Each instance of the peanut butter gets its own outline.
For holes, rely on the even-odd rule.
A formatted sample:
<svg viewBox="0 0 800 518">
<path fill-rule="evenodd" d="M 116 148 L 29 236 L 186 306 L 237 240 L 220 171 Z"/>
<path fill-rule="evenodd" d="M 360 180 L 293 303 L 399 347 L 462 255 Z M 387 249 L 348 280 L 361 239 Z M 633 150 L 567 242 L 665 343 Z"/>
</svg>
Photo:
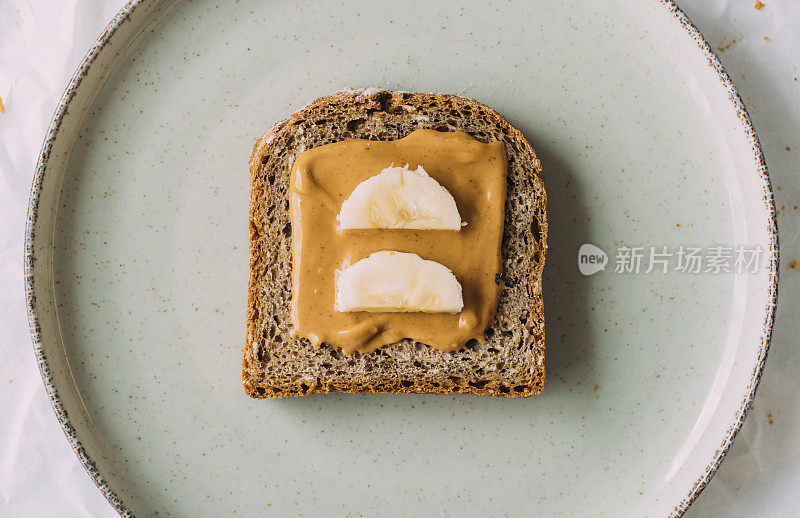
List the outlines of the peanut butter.
<svg viewBox="0 0 800 518">
<path fill-rule="evenodd" d="M 346 140 L 310 149 L 297 156 L 291 171 L 290 200 L 292 223 L 292 304 L 291 313 L 295 336 L 307 338 L 314 344 L 326 343 L 343 349 L 344 353 L 367 352 L 408 337 L 445 352 L 458 349 L 471 339 L 483 340 L 483 334 L 495 313 L 500 293 L 497 277 L 502 267 L 500 251 L 504 222 L 507 161 L 504 144 L 498 141 L 484 144 L 465 133 L 418 130 L 404 138 L 393 141 Z M 460 313 L 399 313 L 337 312 L 334 308 L 336 270 L 383 250 L 414 253 L 425 259 L 436 261 L 450 269 L 461 284 L 464 306 Z M 343 203 L 357 185 L 393 164 L 414 168 L 420 165 L 452 195 L 465 226 L 459 231 L 447 230 L 376 229 L 339 230 L 336 217 Z"/>
</svg>

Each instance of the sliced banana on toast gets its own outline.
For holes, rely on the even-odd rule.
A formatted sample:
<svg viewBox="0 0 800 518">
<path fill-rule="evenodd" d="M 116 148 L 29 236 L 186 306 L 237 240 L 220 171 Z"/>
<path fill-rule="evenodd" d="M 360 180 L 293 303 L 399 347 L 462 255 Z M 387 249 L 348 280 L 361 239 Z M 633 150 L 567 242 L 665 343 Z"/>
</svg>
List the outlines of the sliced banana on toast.
<svg viewBox="0 0 800 518">
<path fill-rule="evenodd" d="M 457 313 L 463 308 L 462 289 L 459 282 L 448 268 L 437 262 L 423 259 L 416 254 L 391 251 L 379 251 L 343 269 L 336 271 L 335 284 L 335 310 L 341 312 L 430 312 Z"/>
<path fill-rule="evenodd" d="M 460 230 L 462 222 L 453 196 L 420 166 L 415 170 L 410 170 L 407 163 L 404 167 L 390 167 L 383 169 L 380 173 L 361 182 L 344 202 L 337 217 L 340 229 L 361 229 L 382 228 L 389 229 Z"/>
</svg>

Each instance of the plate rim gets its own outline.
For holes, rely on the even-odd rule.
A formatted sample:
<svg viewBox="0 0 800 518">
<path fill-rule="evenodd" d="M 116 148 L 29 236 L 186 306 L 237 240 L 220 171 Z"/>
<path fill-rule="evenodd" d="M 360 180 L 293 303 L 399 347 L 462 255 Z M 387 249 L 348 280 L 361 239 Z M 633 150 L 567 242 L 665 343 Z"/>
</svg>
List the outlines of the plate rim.
<svg viewBox="0 0 800 518">
<path fill-rule="evenodd" d="M 34 292 L 35 228 L 40 216 L 38 209 L 42 192 L 43 180 L 51 155 L 53 143 L 58 135 L 64 118 L 80 84 L 119 28 L 131 19 L 132 11 L 149 1 L 159 3 L 166 8 L 175 0 L 127 0 L 108 23 L 80 63 L 66 86 L 49 124 L 38 158 L 30 191 L 25 230 L 24 259 L 24 281 L 27 317 L 35 356 L 51 406 L 70 445 L 93 482 L 111 505 L 122 516 L 133 516 L 131 509 L 110 486 L 101 473 L 93 459 L 88 455 L 75 428 L 69 418 L 56 388 L 54 376 L 44 349 L 39 310 Z M 743 424 L 751 407 L 762 376 L 773 332 L 778 293 L 779 266 L 779 249 L 776 210 L 773 191 L 763 151 L 750 116 L 730 77 L 713 49 L 684 11 L 672 0 L 654 0 L 693 40 L 726 91 L 754 154 L 757 174 L 764 187 L 763 201 L 769 213 L 767 231 L 770 239 L 768 302 L 764 312 L 763 332 L 757 358 L 746 391 L 729 429 L 706 467 L 680 502 L 676 503 L 669 516 L 675 517 L 682 516 L 708 484 L 721 465 Z"/>
</svg>

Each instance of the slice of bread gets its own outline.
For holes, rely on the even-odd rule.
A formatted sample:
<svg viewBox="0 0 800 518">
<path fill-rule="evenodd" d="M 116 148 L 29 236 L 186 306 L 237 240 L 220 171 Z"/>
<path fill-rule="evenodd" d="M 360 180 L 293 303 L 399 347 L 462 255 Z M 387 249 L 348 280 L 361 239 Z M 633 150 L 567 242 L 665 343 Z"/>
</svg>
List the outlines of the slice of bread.
<svg viewBox="0 0 800 518">
<path fill-rule="evenodd" d="M 249 163 L 251 178 L 250 219 L 250 273 L 247 307 L 246 343 L 243 358 L 243 381 L 245 392 L 255 398 L 294 396 L 333 392 L 376 392 L 464 394 L 523 397 L 539 393 L 544 387 L 544 321 L 541 278 L 545 259 L 547 230 L 546 199 L 539 160 L 522 134 L 497 112 L 473 100 L 450 95 L 369 90 L 346 90 L 319 99 L 273 126 L 256 142 Z M 396 140 L 422 127 L 442 131 L 463 131 L 483 142 L 504 140 L 508 157 L 507 197 L 502 245 L 503 273 L 496 281 L 504 285 L 494 320 L 486 330 L 484 342 L 472 341 L 456 352 L 444 353 L 425 345 L 407 339 L 366 354 L 345 355 L 341 350 L 324 344 L 320 347 L 291 336 L 291 229 L 288 194 L 290 169 L 296 157 L 307 149 L 346 139 Z"/>
</svg>

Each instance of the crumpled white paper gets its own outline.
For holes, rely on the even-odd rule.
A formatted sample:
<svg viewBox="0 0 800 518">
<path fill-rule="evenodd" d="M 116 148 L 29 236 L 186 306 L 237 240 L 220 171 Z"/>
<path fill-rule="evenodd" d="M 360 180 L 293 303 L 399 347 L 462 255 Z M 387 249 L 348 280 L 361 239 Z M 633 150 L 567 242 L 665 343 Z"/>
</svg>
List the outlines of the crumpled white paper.
<svg viewBox="0 0 800 518">
<path fill-rule="evenodd" d="M 0 114 L 0 388 L 0 516 L 115 516 L 114 512 L 97 490 L 71 450 L 50 409 L 32 351 L 25 312 L 22 267 L 24 229 L 30 183 L 45 131 L 66 83 L 87 50 L 124 0 L 8 0 L 0 3 L 0 95 L 6 112 Z M 800 443 L 797 439 L 800 418 L 800 351 L 797 346 L 800 330 L 800 269 L 786 268 L 791 259 L 799 261 L 800 183 L 800 3 L 793 0 L 762 0 L 764 8 L 755 10 L 755 0 L 678 0 L 680 4 L 718 52 L 750 111 L 765 151 L 780 213 L 781 264 L 780 301 L 771 352 L 755 404 L 725 463 L 686 516 L 793 516 L 800 507 Z M 619 3 L 608 3 L 606 9 L 625 8 Z"/>
<path fill-rule="evenodd" d="M 47 127 L 68 80 L 103 27 L 121 5 L 122 1 L 50 0 L 6 0 L 0 3 L 0 95 L 4 109 L 0 119 L 0 517 L 63 516 L 116 516 L 114 511 L 95 487 L 72 451 L 50 407 L 32 350 L 25 308 L 22 268 L 24 236 L 28 196 L 35 166 Z"/>
<path fill-rule="evenodd" d="M 764 5 L 759 11 L 755 9 L 755 0 L 715 0 L 710 2 L 684 1 L 678 2 L 717 51 L 726 69 L 731 76 L 751 115 L 765 153 L 779 214 L 778 219 L 781 258 L 778 308 L 772 343 L 763 377 L 752 409 L 732 448 L 717 474 L 686 515 L 690 517 L 719 516 L 796 516 L 800 507 L 800 452 L 800 378 L 797 373 L 800 366 L 800 269 L 787 268 L 791 260 L 800 261 L 800 241 L 798 237 L 800 218 L 800 57 L 800 3 L 789 0 L 761 0 Z"/>
</svg>

